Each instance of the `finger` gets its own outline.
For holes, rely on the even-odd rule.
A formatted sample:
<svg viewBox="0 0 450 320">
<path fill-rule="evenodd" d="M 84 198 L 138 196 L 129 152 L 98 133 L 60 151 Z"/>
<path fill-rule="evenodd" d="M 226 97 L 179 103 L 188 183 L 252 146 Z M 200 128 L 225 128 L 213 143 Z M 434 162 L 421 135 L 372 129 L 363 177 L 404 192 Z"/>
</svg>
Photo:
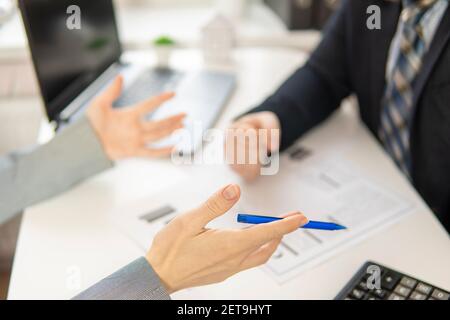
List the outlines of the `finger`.
<svg viewBox="0 0 450 320">
<path fill-rule="evenodd" d="M 241 230 L 240 242 L 242 243 L 242 249 L 245 250 L 254 247 L 258 247 L 262 245 L 275 239 L 280 238 L 296 230 L 301 226 L 307 223 L 308 219 L 301 213 L 297 213 L 281 220 L 269 223 L 259 225 L 245 229 Z"/>
<path fill-rule="evenodd" d="M 169 93 L 164 93 L 144 101 L 136 105 L 135 110 L 137 114 L 142 116 L 152 112 L 160 106 L 160 105 L 174 97 L 175 94 L 172 92 L 167 92 Z"/>
<path fill-rule="evenodd" d="M 103 101 L 107 103 L 108 106 L 112 106 L 113 102 L 118 99 L 122 92 L 123 84 L 123 78 L 120 74 L 114 80 L 110 86 L 104 91 L 100 97 Z"/>
<path fill-rule="evenodd" d="M 280 138 L 280 130 L 276 129 L 265 129 L 265 136 L 264 134 L 265 139 L 262 143 L 267 151 L 270 152 L 276 152 L 279 150 Z"/>
<path fill-rule="evenodd" d="M 202 206 L 197 209 L 195 209 L 185 215 L 186 219 L 191 220 L 196 229 L 202 228 L 208 224 L 209 222 L 225 213 L 234 206 L 235 203 L 239 200 L 240 196 L 240 190 L 239 186 L 234 184 L 230 184 L 217 192 L 208 199 Z"/>
<path fill-rule="evenodd" d="M 300 213 L 297 211 L 291 211 L 291 212 L 284 214 L 282 214 L 278 217 L 282 218 L 286 218 L 292 216 L 297 215 Z"/>
<path fill-rule="evenodd" d="M 269 152 L 278 139 L 277 131 L 271 132 L 274 130 L 268 129 L 259 129 L 253 126 L 245 122 L 240 124 L 235 128 L 228 129 L 225 144 L 225 151 L 227 163 L 233 165 L 254 165 L 253 171 L 259 171 L 261 163 L 265 163 L 268 161 L 267 157 Z M 237 172 L 247 180 L 253 180 L 257 175 L 252 172 Z M 241 169 L 248 171 L 249 167 Z M 250 174 L 250 179 L 247 179 L 247 174 Z"/>
<path fill-rule="evenodd" d="M 262 142 L 267 149 L 269 151 L 273 152 L 278 151 L 280 142 L 280 124 L 278 119 L 276 115 L 270 112 L 259 112 L 261 113 L 251 114 L 243 117 L 233 124 L 232 127 L 238 128 L 247 127 L 251 127 L 258 130 L 263 130 L 264 136 L 265 141 Z"/>
<path fill-rule="evenodd" d="M 255 116 L 259 122 L 259 127 L 267 129 L 266 134 L 266 142 L 267 150 L 273 152 L 278 151 L 280 146 L 280 123 L 278 117 L 272 112 L 262 112 Z"/>
<path fill-rule="evenodd" d="M 137 151 L 135 155 L 135 156 L 139 157 L 148 158 L 155 158 L 166 157 L 170 155 L 174 151 L 174 147 L 172 145 L 171 147 L 159 148 L 142 148 Z"/>
<path fill-rule="evenodd" d="M 163 130 L 164 129 L 173 127 L 178 125 L 185 119 L 186 115 L 185 113 L 179 113 L 181 114 L 174 115 L 164 119 L 156 121 L 151 121 L 153 120 L 143 122 L 142 125 L 142 129 L 145 131 Z"/>
<path fill-rule="evenodd" d="M 231 124 L 229 128 L 232 131 L 236 129 L 257 129 L 257 128 L 253 123 L 245 121 L 238 120 L 238 121 Z"/>
<path fill-rule="evenodd" d="M 261 171 L 261 166 L 258 164 L 240 164 L 238 165 L 232 166 L 232 169 L 236 171 L 241 177 L 248 181 L 252 181 L 252 180 L 257 178 L 259 175 Z"/>
<path fill-rule="evenodd" d="M 173 124 L 169 127 L 164 128 L 147 133 L 143 133 L 143 144 L 145 145 L 149 143 L 155 142 L 162 139 L 167 137 L 174 133 L 177 130 L 181 129 L 185 126 L 180 122 L 181 123 Z"/>
<path fill-rule="evenodd" d="M 274 253 L 278 247 L 281 242 L 281 239 L 275 239 L 264 245 L 258 249 L 247 256 L 241 264 L 240 271 L 248 269 L 253 268 L 266 263 Z"/>
<path fill-rule="evenodd" d="M 228 163 L 236 165 L 247 164 L 250 160 L 250 154 L 253 154 L 252 162 L 257 162 L 257 152 L 258 138 L 257 133 L 255 128 L 248 127 L 244 124 L 238 128 L 235 128 L 227 130 L 226 135 L 225 146 L 224 146 Z"/>
<path fill-rule="evenodd" d="M 249 183 L 254 181 L 259 177 L 260 173 L 260 165 L 232 165 L 231 167 L 233 171 L 234 171 L 244 179 L 244 181 L 249 182 Z"/>
</svg>

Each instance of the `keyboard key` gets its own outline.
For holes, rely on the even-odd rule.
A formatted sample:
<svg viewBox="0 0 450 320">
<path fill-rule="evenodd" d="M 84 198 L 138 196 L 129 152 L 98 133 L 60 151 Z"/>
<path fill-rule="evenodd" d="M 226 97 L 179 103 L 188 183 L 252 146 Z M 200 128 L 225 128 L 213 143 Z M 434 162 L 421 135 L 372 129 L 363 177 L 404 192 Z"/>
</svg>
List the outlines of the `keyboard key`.
<svg viewBox="0 0 450 320">
<path fill-rule="evenodd" d="M 431 297 L 437 300 L 449 300 L 450 296 L 450 294 L 441 290 L 437 289 L 434 289 L 433 293 L 432 293 Z"/>
<path fill-rule="evenodd" d="M 404 277 L 402 278 L 400 283 L 404 286 L 409 287 L 407 288 L 413 289 L 417 283 L 417 281 L 411 278 L 407 277 Z"/>
<path fill-rule="evenodd" d="M 370 274 L 366 273 L 368 262 L 360 270 L 357 276 L 353 282 L 348 284 L 350 291 L 344 290 L 338 295 L 337 299 L 358 300 L 443 300 L 445 301 L 450 300 L 450 292 L 439 288 L 434 287 L 416 278 L 411 277 L 386 267 L 380 266 L 381 276 L 381 289 L 369 289 L 367 280 Z"/>
<path fill-rule="evenodd" d="M 359 289 L 366 291 L 370 290 L 368 289 L 366 281 L 361 281 L 359 284 Z"/>
<path fill-rule="evenodd" d="M 395 293 L 400 295 L 404 297 L 409 297 L 407 296 L 411 293 L 411 289 L 404 286 L 400 284 L 398 284 L 394 291 Z"/>
<path fill-rule="evenodd" d="M 362 299 L 364 297 L 365 293 L 361 290 L 357 289 L 353 289 L 351 294 L 352 294 L 353 297 L 357 299 Z"/>
<path fill-rule="evenodd" d="M 385 299 L 388 295 L 388 292 L 386 290 L 380 289 L 376 289 L 378 290 L 375 290 L 371 293 L 381 299 Z"/>
<path fill-rule="evenodd" d="M 388 299 L 389 300 L 405 300 L 405 297 L 402 296 L 395 293 L 391 293 L 391 294 Z"/>
<path fill-rule="evenodd" d="M 382 279 L 381 284 L 382 288 L 384 288 L 390 291 L 392 291 L 395 287 L 398 282 L 399 282 L 401 275 L 397 273 L 389 272 L 387 272 Z"/>
<path fill-rule="evenodd" d="M 426 299 L 426 295 L 423 294 L 419 292 L 415 291 L 410 295 L 409 299 L 410 298 L 412 300 L 424 300 Z"/>
<path fill-rule="evenodd" d="M 422 293 L 427 296 L 431 293 L 432 289 L 433 288 L 429 285 L 423 283 L 419 283 L 416 288 L 415 290 L 421 293 Z"/>
</svg>

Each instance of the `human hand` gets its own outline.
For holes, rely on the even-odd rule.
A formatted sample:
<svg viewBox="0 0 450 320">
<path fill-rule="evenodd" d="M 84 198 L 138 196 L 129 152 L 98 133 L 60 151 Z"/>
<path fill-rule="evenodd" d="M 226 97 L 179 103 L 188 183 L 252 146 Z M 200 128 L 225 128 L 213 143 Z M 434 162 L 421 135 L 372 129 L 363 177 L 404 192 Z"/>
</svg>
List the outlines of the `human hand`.
<svg viewBox="0 0 450 320">
<path fill-rule="evenodd" d="M 120 75 L 107 90 L 95 99 L 87 111 L 87 116 L 91 124 L 99 138 L 106 154 L 112 160 L 117 160 L 130 157 L 161 157 L 170 155 L 174 147 L 156 148 L 149 148 L 148 144 L 155 142 L 168 136 L 178 129 L 183 127 L 182 122 L 186 114 L 178 114 L 159 121 L 146 121 L 145 116 L 155 110 L 165 102 L 173 97 L 174 93 L 165 93 L 132 106 L 118 109 L 112 108 L 113 102 L 121 95 L 123 83 L 123 79 Z"/>
<path fill-rule="evenodd" d="M 272 112 L 260 112 L 247 115 L 239 119 L 230 126 L 226 136 L 225 147 L 227 156 L 227 160 L 233 170 L 247 181 L 252 181 L 258 177 L 261 171 L 261 152 L 266 154 L 279 151 L 280 124 L 276 115 Z M 251 143 L 249 139 L 240 139 L 238 135 L 250 136 L 251 134 L 255 135 L 257 140 L 256 143 Z M 271 137 L 272 132 L 278 132 L 277 139 L 273 140 Z M 238 161 L 240 156 L 245 156 L 244 163 Z M 262 135 L 258 134 L 263 128 Z"/>
<path fill-rule="evenodd" d="M 240 188 L 236 185 L 229 185 L 216 193 L 198 208 L 190 211 L 174 219 L 162 230 L 155 237 L 152 245 L 146 256 L 147 260 L 161 279 L 168 292 L 172 293 L 182 289 L 210 284 L 223 281 L 238 272 L 258 266 L 267 262 L 278 246 L 283 236 L 296 230 L 302 225 L 307 224 L 307 218 L 299 213 L 292 213 L 284 219 L 272 223 L 253 226 L 246 229 L 226 230 L 210 229 L 205 227 L 209 222 L 227 212 L 240 199 Z"/>
</svg>

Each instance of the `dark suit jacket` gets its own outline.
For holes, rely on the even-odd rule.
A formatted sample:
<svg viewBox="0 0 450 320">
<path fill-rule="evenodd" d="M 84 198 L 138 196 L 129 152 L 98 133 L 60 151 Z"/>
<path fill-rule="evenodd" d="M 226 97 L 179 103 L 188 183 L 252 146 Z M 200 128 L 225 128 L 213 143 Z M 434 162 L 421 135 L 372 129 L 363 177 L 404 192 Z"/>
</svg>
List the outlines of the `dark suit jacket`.
<svg viewBox="0 0 450 320">
<path fill-rule="evenodd" d="M 269 98 L 250 112 L 265 111 L 272 111 L 279 117 L 282 128 L 282 149 L 287 147 L 308 130 L 322 121 L 340 106 L 341 101 L 350 94 L 355 93 L 358 99 L 362 119 L 375 136 L 380 124 L 381 101 L 385 86 L 385 72 L 390 44 L 394 36 L 401 9 L 401 3 L 382 0 L 345 0 L 338 12 L 331 19 L 324 33 L 323 39 L 306 64 L 298 70 Z M 419 76 L 414 83 L 414 120 L 411 127 L 411 148 L 413 163 L 412 179 L 415 187 L 448 230 L 450 230 L 450 40 L 450 5 L 446 11 L 429 50 L 424 58 L 424 64 Z M 381 30 L 369 30 L 366 26 L 367 15 L 366 10 L 370 4 L 377 4 L 381 9 Z"/>
</svg>

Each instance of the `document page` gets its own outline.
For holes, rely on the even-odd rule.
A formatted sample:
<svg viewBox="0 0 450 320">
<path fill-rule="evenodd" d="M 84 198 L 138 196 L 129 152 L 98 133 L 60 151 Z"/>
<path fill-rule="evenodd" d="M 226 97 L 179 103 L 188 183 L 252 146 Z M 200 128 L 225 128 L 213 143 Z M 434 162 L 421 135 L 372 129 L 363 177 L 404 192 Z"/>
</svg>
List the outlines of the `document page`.
<svg viewBox="0 0 450 320">
<path fill-rule="evenodd" d="M 309 162 L 301 165 L 286 163 L 280 176 L 264 177 L 256 184 L 247 186 L 241 205 L 243 212 L 266 215 L 274 215 L 295 210 L 301 211 L 311 220 L 317 220 L 337 223 L 346 226 L 348 230 L 329 231 L 301 229 L 285 237 L 277 251 L 266 266 L 267 271 L 280 283 L 288 280 L 303 270 L 308 264 L 317 263 L 326 256 L 337 253 L 337 249 L 343 249 L 359 238 L 363 238 L 370 230 L 390 222 L 411 211 L 412 205 L 390 190 L 383 189 L 373 182 L 357 173 L 357 171 L 340 159 L 336 158 Z M 285 167 L 290 167 L 290 170 L 285 172 Z"/>
<path fill-rule="evenodd" d="M 238 183 L 241 187 L 241 199 L 237 205 L 226 214 L 212 223 L 209 227 L 226 228 L 241 228 L 249 226 L 236 222 L 236 214 L 241 213 L 274 216 L 293 211 L 303 212 L 309 219 L 337 223 L 346 226 L 347 230 L 327 231 L 300 229 L 285 237 L 278 249 L 264 268 L 270 276 L 280 283 L 287 281 L 307 268 L 347 248 L 352 244 L 366 237 L 374 230 L 390 223 L 411 211 L 412 205 L 392 190 L 386 190 L 363 175 L 356 166 L 342 157 L 334 157 L 315 155 L 300 160 L 285 153 L 280 160 L 280 171 L 274 176 L 262 176 L 253 183 L 245 183 L 225 165 L 205 166 L 194 169 L 191 173 L 192 177 L 170 189 L 119 210 L 114 219 L 117 226 L 132 238 L 143 249 L 148 248 L 154 235 L 175 216 L 198 206 L 219 188 L 229 183 Z"/>
</svg>

